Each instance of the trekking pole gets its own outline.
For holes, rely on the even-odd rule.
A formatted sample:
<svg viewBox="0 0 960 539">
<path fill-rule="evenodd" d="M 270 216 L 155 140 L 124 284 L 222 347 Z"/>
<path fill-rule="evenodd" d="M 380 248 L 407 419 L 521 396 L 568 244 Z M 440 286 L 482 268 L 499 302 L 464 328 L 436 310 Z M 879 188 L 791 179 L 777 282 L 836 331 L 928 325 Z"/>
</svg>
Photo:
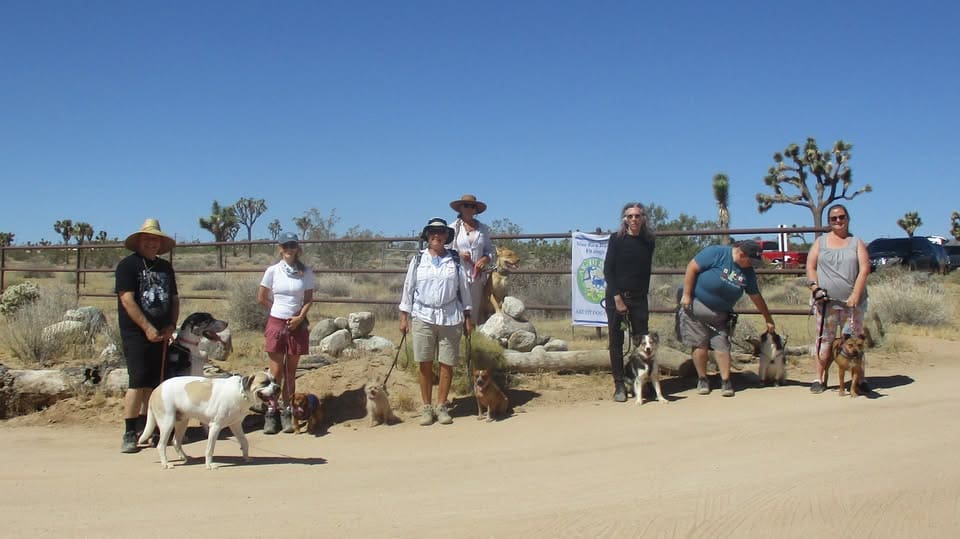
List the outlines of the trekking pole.
<svg viewBox="0 0 960 539">
<path fill-rule="evenodd" d="M 394 360 L 383 381 L 381 385 L 385 388 L 388 379 L 394 368 L 397 364 L 400 352 L 404 347 L 404 343 L 406 335 L 406 331 L 402 335 L 401 340 L 396 353 Z"/>
</svg>

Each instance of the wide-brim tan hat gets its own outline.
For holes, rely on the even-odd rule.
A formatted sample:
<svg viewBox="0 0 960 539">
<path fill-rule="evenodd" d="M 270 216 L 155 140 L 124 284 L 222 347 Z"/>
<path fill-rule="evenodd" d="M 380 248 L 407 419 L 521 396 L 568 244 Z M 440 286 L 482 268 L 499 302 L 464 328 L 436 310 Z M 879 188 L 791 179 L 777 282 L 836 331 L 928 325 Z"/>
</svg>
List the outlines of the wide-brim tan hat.
<svg viewBox="0 0 960 539">
<path fill-rule="evenodd" d="M 141 235 L 149 235 L 157 237 L 161 240 L 161 247 L 157 254 L 164 254 L 172 250 L 176 243 L 174 239 L 161 231 L 160 225 L 158 219 L 147 218 L 139 230 L 126 238 L 123 246 L 132 251 L 137 251 L 139 247 L 139 239 Z"/>
<path fill-rule="evenodd" d="M 484 202 L 478 201 L 475 195 L 469 194 L 465 194 L 459 199 L 455 200 L 450 203 L 450 207 L 459 213 L 461 210 L 461 206 L 465 203 L 473 203 L 476 207 L 476 214 L 482 213 L 486 210 L 487 206 Z"/>
</svg>

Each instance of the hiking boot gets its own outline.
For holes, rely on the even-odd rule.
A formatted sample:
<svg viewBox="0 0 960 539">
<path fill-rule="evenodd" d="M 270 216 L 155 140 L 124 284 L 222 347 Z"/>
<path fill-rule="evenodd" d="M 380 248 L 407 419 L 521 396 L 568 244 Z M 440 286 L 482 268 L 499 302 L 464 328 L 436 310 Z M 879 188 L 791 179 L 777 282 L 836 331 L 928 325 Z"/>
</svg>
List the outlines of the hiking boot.
<svg viewBox="0 0 960 539">
<path fill-rule="evenodd" d="M 811 384 L 810 389 L 811 393 L 818 394 L 822 393 L 825 389 L 822 383 L 818 380 L 816 381 L 815 381 Z"/>
<path fill-rule="evenodd" d="M 734 397 L 735 393 L 731 380 L 727 379 L 722 381 L 722 396 L 727 397 Z"/>
<path fill-rule="evenodd" d="M 436 418 L 434 414 L 433 407 L 429 404 L 425 404 L 422 408 L 421 418 L 419 422 L 420 426 L 428 426 L 433 424 Z"/>
<path fill-rule="evenodd" d="M 264 421 L 263 434 L 277 434 L 280 430 L 280 423 L 279 414 L 276 409 L 268 409 L 264 416 Z"/>
<path fill-rule="evenodd" d="M 125 431 L 122 438 L 121 451 L 123 453 L 135 453 L 139 451 L 137 435 L 136 431 Z"/>
<path fill-rule="evenodd" d="M 286 433 L 290 433 L 294 432 L 294 429 L 292 421 L 292 411 L 288 408 L 286 408 L 281 411 L 280 416 L 280 420 L 282 432 Z"/>
<path fill-rule="evenodd" d="M 709 382 L 707 378 L 699 378 L 697 384 L 697 390 L 698 394 L 703 395 L 707 395 L 711 392 Z"/>
<path fill-rule="evenodd" d="M 446 406 L 444 405 L 438 405 L 436 408 L 436 413 L 437 419 L 439 423 L 444 425 L 451 424 L 453 421 L 451 416 Z"/>
<path fill-rule="evenodd" d="M 627 400 L 626 388 L 623 382 L 615 382 L 615 392 L 612 399 L 616 402 L 626 402 Z"/>
</svg>

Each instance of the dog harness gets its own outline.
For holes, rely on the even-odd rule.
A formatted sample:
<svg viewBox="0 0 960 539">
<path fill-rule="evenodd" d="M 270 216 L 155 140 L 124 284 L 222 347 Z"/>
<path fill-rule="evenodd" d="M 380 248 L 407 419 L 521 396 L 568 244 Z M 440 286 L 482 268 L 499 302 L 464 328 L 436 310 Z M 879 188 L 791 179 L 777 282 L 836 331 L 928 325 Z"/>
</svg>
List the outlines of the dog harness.
<svg viewBox="0 0 960 539">
<path fill-rule="evenodd" d="M 307 404 L 306 408 L 300 407 L 293 407 L 292 413 L 299 419 L 304 419 L 312 415 L 318 408 L 320 403 L 318 397 L 312 393 L 307 395 Z"/>
</svg>

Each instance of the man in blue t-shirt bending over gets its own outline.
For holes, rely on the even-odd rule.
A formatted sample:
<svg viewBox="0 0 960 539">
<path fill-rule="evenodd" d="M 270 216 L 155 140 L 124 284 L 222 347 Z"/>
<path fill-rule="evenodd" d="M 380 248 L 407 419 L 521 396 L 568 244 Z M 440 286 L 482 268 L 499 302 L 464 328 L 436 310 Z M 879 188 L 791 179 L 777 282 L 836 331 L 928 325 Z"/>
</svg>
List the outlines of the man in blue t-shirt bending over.
<svg viewBox="0 0 960 539">
<path fill-rule="evenodd" d="M 698 375 L 697 391 L 700 395 L 710 394 L 709 382 L 706 376 L 706 367 L 709 348 L 714 350 L 722 381 L 722 395 L 731 397 L 735 394 L 730 377 L 730 346 L 729 323 L 732 311 L 745 290 L 763 317 L 769 333 L 775 333 L 775 325 L 758 287 L 755 269 L 761 262 L 759 243 L 748 240 L 733 246 L 716 245 L 705 248 L 690 261 L 685 271 L 683 291 L 681 299 L 680 330 L 682 343 L 693 348 L 692 356 Z"/>
</svg>

